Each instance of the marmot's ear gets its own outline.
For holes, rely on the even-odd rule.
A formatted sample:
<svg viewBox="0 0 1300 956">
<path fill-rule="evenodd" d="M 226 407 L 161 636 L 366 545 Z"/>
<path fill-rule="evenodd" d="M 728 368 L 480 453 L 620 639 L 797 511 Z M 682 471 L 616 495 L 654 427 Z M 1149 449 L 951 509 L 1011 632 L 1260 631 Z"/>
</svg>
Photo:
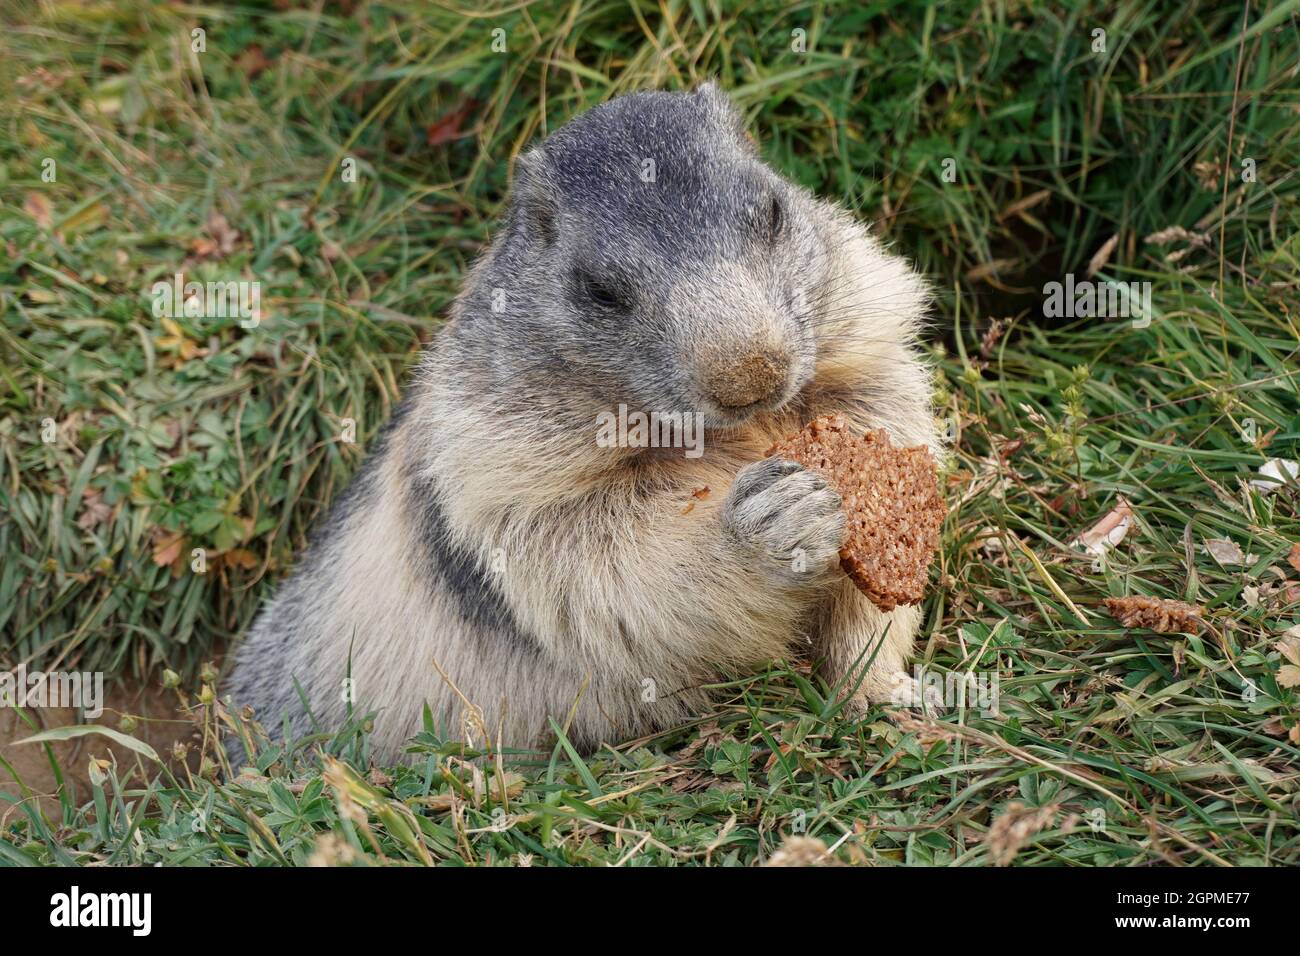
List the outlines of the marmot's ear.
<svg viewBox="0 0 1300 956">
<path fill-rule="evenodd" d="M 714 80 L 710 79 L 695 88 L 690 94 L 704 104 L 712 117 L 725 129 L 731 132 L 749 146 L 757 145 L 746 129 L 743 115 L 731 99 Z"/>
<path fill-rule="evenodd" d="M 509 223 L 510 231 L 542 245 L 550 245 L 556 240 L 558 211 L 554 199 L 554 191 L 548 188 L 547 160 L 542 147 L 537 146 L 517 158 L 514 180 L 511 190 Z"/>
</svg>

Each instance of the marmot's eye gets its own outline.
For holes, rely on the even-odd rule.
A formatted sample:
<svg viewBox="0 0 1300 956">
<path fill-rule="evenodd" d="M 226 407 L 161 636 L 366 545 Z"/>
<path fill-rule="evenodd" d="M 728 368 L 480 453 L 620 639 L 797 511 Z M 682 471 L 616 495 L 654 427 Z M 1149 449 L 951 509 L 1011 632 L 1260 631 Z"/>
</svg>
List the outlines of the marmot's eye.
<svg viewBox="0 0 1300 956">
<path fill-rule="evenodd" d="M 621 307 L 624 303 L 622 298 L 616 290 L 594 277 L 588 275 L 581 278 L 581 286 L 587 298 L 597 305 L 606 308 L 614 308 Z"/>
</svg>

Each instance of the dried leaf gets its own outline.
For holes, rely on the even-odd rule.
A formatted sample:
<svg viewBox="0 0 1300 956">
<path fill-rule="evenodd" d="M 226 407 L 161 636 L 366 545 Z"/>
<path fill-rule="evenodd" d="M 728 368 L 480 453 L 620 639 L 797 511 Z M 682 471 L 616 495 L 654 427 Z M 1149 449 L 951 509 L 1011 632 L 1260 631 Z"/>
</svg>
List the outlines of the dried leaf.
<svg viewBox="0 0 1300 956">
<path fill-rule="evenodd" d="M 226 551 L 220 555 L 222 565 L 238 567 L 248 570 L 258 567 L 259 562 L 257 556 L 247 549 L 236 548 Z"/>
<path fill-rule="evenodd" d="M 445 114 L 426 128 L 426 137 L 428 145 L 435 146 L 460 138 L 463 134 L 462 127 L 464 122 L 479 104 L 477 100 L 471 98 L 456 109 Z"/>
<path fill-rule="evenodd" d="M 178 368 L 186 362 L 196 357 L 207 355 L 207 349 L 201 347 L 195 342 L 187 337 L 184 332 L 176 322 L 169 317 L 162 317 L 161 323 L 167 335 L 155 339 L 160 348 L 169 351 L 174 349 L 177 353 L 171 363 L 173 368 Z"/>
<path fill-rule="evenodd" d="M 1119 544 L 1127 534 L 1133 522 L 1134 513 L 1128 502 L 1121 495 L 1116 506 L 1089 529 L 1070 542 L 1072 547 L 1083 547 L 1088 553 L 1098 557 L 1103 556 L 1106 550 Z"/>
<path fill-rule="evenodd" d="M 1259 478 L 1250 480 L 1249 485 L 1256 490 L 1263 492 L 1269 492 L 1274 491 L 1288 483 L 1300 480 L 1300 463 L 1293 460 L 1274 458 L 1269 460 L 1259 468 Z"/>
<path fill-rule="evenodd" d="M 1282 720 L 1276 716 L 1266 721 L 1260 728 L 1263 732 L 1271 736 L 1279 737 L 1283 737 L 1287 736 L 1288 731 Z"/>
<path fill-rule="evenodd" d="M 52 227 L 52 207 L 46 195 L 40 192 L 30 191 L 26 195 L 23 205 L 24 211 L 31 216 L 38 226 L 46 231 Z"/>
<path fill-rule="evenodd" d="M 1216 538 L 1203 541 L 1203 551 L 1211 556 L 1221 565 L 1226 566 L 1243 564 L 1245 557 L 1240 547 L 1230 539 L 1224 538 Z"/>
<path fill-rule="evenodd" d="M 254 79 L 268 68 L 272 62 L 265 55 L 260 45 L 252 44 L 241 52 L 235 61 L 237 67 L 250 79 Z"/>
<path fill-rule="evenodd" d="M 1291 632 L 1300 630 L 1300 626 L 1287 632 L 1274 646 L 1284 658 L 1294 665 L 1300 666 L 1300 635 Z"/>
<path fill-rule="evenodd" d="M 224 215 L 214 210 L 209 216 L 205 225 L 207 234 L 196 238 L 190 242 L 190 250 L 195 257 L 202 259 L 214 259 L 229 256 L 237 246 L 241 234 L 230 226 Z"/>
<path fill-rule="evenodd" d="M 83 493 L 83 510 L 76 522 L 77 526 L 83 530 L 88 530 L 103 523 L 112 515 L 113 509 L 102 500 L 101 492 L 97 489 L 87 488 Z"/>
<path fill-rule="evenodd" d="M 184 535 L 179 533 L 164 533 L 155 541 L 152 553 L 152 559 L 155 564 L 160 567 L 172 565 L 180 558 L 185 540 Z"/>
<path fill-rule="evenodd" d="M 992 526 L 985 526 L 977 531 L 974 542 L 983 553 L 991 557 L 995 557 L 1005 553 L 1005 546 L 1002 540 L 1000 531 Z"/>
</svg>

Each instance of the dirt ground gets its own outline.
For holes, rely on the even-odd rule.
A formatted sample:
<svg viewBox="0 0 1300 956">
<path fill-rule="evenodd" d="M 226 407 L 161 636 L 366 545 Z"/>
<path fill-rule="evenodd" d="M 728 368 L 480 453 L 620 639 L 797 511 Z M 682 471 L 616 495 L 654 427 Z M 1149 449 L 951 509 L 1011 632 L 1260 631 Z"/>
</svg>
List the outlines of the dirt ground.
<svg viewBox="0 0 1300 956">
<path fill-rule="evenodd" d="M 174 742 L 191 740 L 193 729 L 188 717 L 180 711 L 176 691 L 162 689 L 156 677 L 147 687 L 118 681 L 105 688 L 104 712 L 93 723 L 117 730 L 123 714 L 134 715 L 140 722 L 130 735 L 148 743 L 165 759 L 170 760 Z M 47 813 L 58 810 L 57 782 L 42 744 L 21 744 L 15 743 L 36 733 L 12 708 L 0 707 L 0 753 L 12 766 L 22 785 L 0 766 L 0 790 L 18 798 L 28 795 L 39 800 Z M 136 763 L 138 755 L 100 735 L 88 735 L 74 740 L 50 744 L 67 784 L 71 786 L 74 802 L 81 804 L 91 799 L 88 769 L 90 758 L 115 759 L 122 774 Z M 68 708 L 29 708 L 26 712 L 47 730 L 78 722 L 76 709 Z M 9 801 L 0 801 L 0 825 L 19 809 Z"/>
</svg>

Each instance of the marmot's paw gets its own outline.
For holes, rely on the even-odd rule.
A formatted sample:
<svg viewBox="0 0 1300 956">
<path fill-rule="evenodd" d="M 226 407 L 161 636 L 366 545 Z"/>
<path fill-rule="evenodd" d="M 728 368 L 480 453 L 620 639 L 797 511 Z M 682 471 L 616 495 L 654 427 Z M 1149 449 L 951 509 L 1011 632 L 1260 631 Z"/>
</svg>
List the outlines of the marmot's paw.
<svg viewBox="0 0 1300 956">
<path fill-rule="evenodd" d="M 779 458 L 768 458 L 745 467 L 739 473 L 729 492 L 722 511 L 723 530 L 760 560 L 764 559 L 786 576 L 811 583 L 824 578 L 838 563 L 838 552 L 845 536 L 846 518 L 841 509 L 842 499 L 821 476 L 792 461 Z"/>
</svg>

